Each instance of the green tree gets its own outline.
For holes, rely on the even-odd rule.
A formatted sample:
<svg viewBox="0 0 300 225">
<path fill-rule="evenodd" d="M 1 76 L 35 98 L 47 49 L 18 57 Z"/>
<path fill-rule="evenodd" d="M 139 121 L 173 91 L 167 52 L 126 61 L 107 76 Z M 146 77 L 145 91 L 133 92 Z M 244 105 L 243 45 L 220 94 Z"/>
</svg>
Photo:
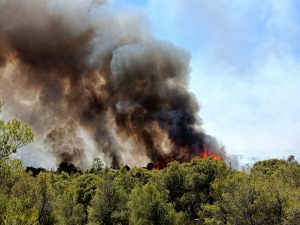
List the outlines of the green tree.
<svg viewBox="0 0 300 225">
<path fill-rule="evenodd" d="M 91 225 L 92 224 L 99 224 L 110 225 L 115 224 L 115 223 L 117 219 L 116 217 L 119 210 L 124 204 L 126 204 L 122 198 L 123 195 L 120 192 L 117 188 L 113 181 L 113 177 L 106 175 L 105 179 L 104 180 L 98 189 L 97 188 L 96 194 L 91 203 L 91 208 L 90 206 L 89 213 L 90 217 L 89 217 Z"/>
<path fill-rule="evenodd" d="M 122 189 L 126 194 L 128 197 L 135 186 L 139 184 L 143 184 L 144 182 L 139 179 L 138 177 L 134 177 L 132 171 L 127 171 L 124 167 L 120 169 L 119 172 L 114 179 L 114 182 L 118 189 Z"/>
<path fill-rule="evenodd" d="M 95 158 L 92 163 L 91 170 L 90 168 L 89 172 L 92 173 L 98 174 L 101 170 L 103 170 L 104 167 L 104 163 L 102 162 L 100 158 Z"/>
<path fill-rule="evenodd" d="M 300 190 L 299 188 L 297 189 L 293 189 L 295 190 L 288 189 L 286 193 L 288 194 L 288 199 L 287 206 L 284 211 L 283 225 L 299 225 L 300 223 Z"/>
<path fill-rule="evenodd" d="M 277 188 L 275 183 L 256 174 L 251 175 L 235 172 L 224 179 L 216 180 L 213 185 L 214 193 L 216 201 L 213 205 L 209 204 L 203 205 L 203 213 L 199 213 L 200 217 L 205 217 L 205 224 L 223 224 L 246 225 L 272 225 L 281 224 L 286 200 L 281 194 L 282 190 L 279 185 Z"/>
<path fill-rule="evenodd" d="M 88 207 L 91 201 L 95 194 L 97 188 L 100 184 L 102 180 L 100 177 L 94 174 L 87 174 L 85 173 L 75 178 L 72 182 L 76 192 L 76 202 L 83 205 L 84 212 L 83 217 L 84 215 L 84 223 L 86 223 L 88 219 Z"/>
<path fill-rule="evenodd" d="M 22 161 L 17 159 L 5 158 L 1 159 L 0 160 L 0 187 L 1 191 L 6 194 L 10 194 L 10 192 L 13 186 L 19 181 L 25 170 L 25 168 Z"/>
<path fill-rule="evenodd" d="M 214 180 L 218 178 L 222 177 L 226 175 L 228 171 L 228 167 L 222 161 L 218 161 L 208 158 L 210 159 L 193 159 L 191 163 L 183 163 L 173 162 L 168 164 L 168 166 L 163 173 L 163 178 L 165 187 L 169 192 L 169 199 L 175 206 L 176 212 L 183 212 L 189 216 L 191 222 L 199 219 L 197 214 L 201 207 L 201 204 L 212 203 L 214 199 L 211 195 L 211 185 Z"/>
<path fill-rule="evenodd" d="M 176 224 L 176 220 L 178 219 L 178 214 L 177 216 L 172 204 L 167 202 L 168 198 L 168 191 L 159 191 L 157 187 L 153 183 L 149 183 L 144 186 L 137 186 L 132 192 L 129 203 L 130 213 L 130 224 L 135 225 L 165 225 Z"/>
<path fill-rule="evenodd" d="M 153 174 L 153 172 L 151 171 L 149 171 L 143 168 L 134 168 L 129 171 L 130 176 L 134 178 L 137 183 L 145 184 L 149 182 L 148 181 L 152 178 Z"/>
<path fill-rule="evenodd" d="M 0 225 L 3 225 L 4 223 L 4 216 L 6 212 L 7 204 L 8 204 L 9 196 L 0 189 Z"/>
<path fill-rule="evenodd" d="M 38 224 L 38 208 L 36 204 L 37 197 L 37 193 L 36 184 L 34 178 L 24 172 L 20 177 L 18 181 L 13 187 L 9 196 L 7 203 L 6 209 L 4 215 L 2 215 L 3 219 L 3 224 L 8 225 L 12 225 L 10 224 L 17 225 L 30 224 L 35 225 L 33 224 Z"/>
<path fill-rule="evenodd" d="M 287 185 L 289 185 L 292 187 L 296 188 L 300 188 L 300 164 L 296 161 L 290 161 L 289 163 L 282 165 L 277 168 L 276 172 L 274 172 L 274 177 L 278 178 L 279 179 L 284 183 Z"/>
<path fill-rule="evenodd" d="M 74 187 L 72 182 L 71 181 L 64 191 L 64 193 L 56 198 L 55 204 L 55 208 L 54 212 L 56 217 L 57 223 L 57 224 L 62 225 L 80 225 L 85 224 L 85 215 L 84 208 L 83 204 L 77 202 L 76 188 Z"/>
<path fill-rule="evenodd" d="M 170 201 L 175 202 L 175 200 L 181 197 L 185 192 L 186 191 L 185 186 L 185 181 L 186 173 L 181 167 L 179 162 L 175 161 L 170 163 L 169 163 L 163 175 L 164 182 L 165 188 L 169 191 L 169 195 Z"/>
<path fill-rule="evenodd" d="M 290 158 L 290 160 L 287 160 L 288 164 L 286 165 L 281 165 L 273 175 L 271 179 L 276 181 L 276 186 L 274 187 L 275 191 L 280 188 L 278 195 L 284 196 L 285 202 L 285 207 L 281 210 L 283 210 L 283 225 L 293 225 L 300 224 L 300 167 L 299 163 L 295 160 Z"/>
<path fill-rule="evenodd" d="M 38 217 L 38 221 L 40 225 L 50 225 L 55 224 L 54 207 L 54 199 L 55 197 L 53 188 L 51 184 L 51 179 L 53 178 L 53 174 L 47 173 L 41 172 L 36 179 L 37 191 L 37 197 Z"/>
<path fill-rule="evenodd" d="M 288 163 L 286 160 L 276 159 L 271 159 L 267 160 L 259 161 L 255 163 L 254 164 L 251 170 L 251 173 L 257 173 L 269 176 L 275 173 L 281 166 L 285 166 L 289 164 Z"/>
<path fill-rule="evenodd" d="M 0 120 L 0 158 L 3 158 L 8 156 L 15 152 L 20 148 L 34 141 L 34 135 L 32 130 L 30 126 L 22 123 L 18 120 L 14 119 L 7 122 Z"/>
</svg>

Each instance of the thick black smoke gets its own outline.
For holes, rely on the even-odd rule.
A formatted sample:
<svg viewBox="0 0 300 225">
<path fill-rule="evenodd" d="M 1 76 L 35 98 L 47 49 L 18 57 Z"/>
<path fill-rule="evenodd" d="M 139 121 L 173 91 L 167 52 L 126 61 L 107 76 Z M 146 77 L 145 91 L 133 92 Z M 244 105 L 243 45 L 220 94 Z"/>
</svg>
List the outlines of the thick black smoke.
<svg viewBox="0 0 300 225">
<path fill-rule="evenodd" d="M 139 13 L 111 11 L 104 1 L 0 0 L 0 64 L 3 78 L 0 92 L 7 104 L 16 110 L 27 107 L 27 119 L 37 131 L 43 134 L 50 151 L 57 159 L 57 163 L 68 162 L 83 167 L 87 164 L 86 153 L 79 130 L 84 130 L 97 146 L 98 151 L 104 154 L 111 165 L 120 165 L 129 158 L 123 155 L 146 157 L 155 163 L 166 162 L 172 159 L 187 161 L 203 152 L 206 147 L 214 153 L 225 157 L 224 153 L 212 138 L 204 133 L 200 127 L 200 121 L 197 116 L 199 108 L 195 98 L 187 89 L 189 74 L 189 56 L 185 51 L 165 42 L 159 41 L 152 37 Z M 7 83 L 14 84 L 13 90 Z"/>
</svg>

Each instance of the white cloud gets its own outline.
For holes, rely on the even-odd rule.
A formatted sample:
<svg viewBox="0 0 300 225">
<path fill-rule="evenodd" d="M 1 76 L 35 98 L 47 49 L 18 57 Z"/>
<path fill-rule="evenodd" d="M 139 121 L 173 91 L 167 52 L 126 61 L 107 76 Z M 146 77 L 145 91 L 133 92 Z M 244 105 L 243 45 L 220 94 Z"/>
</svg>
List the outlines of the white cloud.
<svg viewBox="0 0 300 225">
<path fill-rule="evenodd" d="M 279 157 L 291 154 L 300 155 L 300 141 L 298 137 L 300 130 L 300 99 L 300 65 L 299 60 L 300 46 L 299 42 L 300 26 L 298 15 L 299 8 L 296 1 L 291 0 L 257 1 L 259 0 L 235 1 L 222 0 L 213 2 L 208 0 L 177 0 L 169 1 L 149 0 L 148 8 L 154 31 L 163 39 L 167 39 L 189 49 L 192 53 L 192 75 L 190 88 L 197 96 L 203 107 L 200 113 L 207 131 L 220 139 L 231 153 L 251 155 L 259 155 L 267 157 Z"/>
</svg>

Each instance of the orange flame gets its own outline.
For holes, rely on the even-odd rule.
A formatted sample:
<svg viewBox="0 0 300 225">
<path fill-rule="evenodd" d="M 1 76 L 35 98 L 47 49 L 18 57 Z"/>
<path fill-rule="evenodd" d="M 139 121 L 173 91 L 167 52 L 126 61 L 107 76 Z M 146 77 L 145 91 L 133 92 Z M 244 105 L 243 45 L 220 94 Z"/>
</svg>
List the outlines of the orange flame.
<svg viewBox="0 0 300 225">
<path fill-rule="evenodd" d="M 200 153 L 199 156 L 201 158 L 207 159 L 208 158 L 212 158 L 214 160 L 222 160 L 222 157 L 220 155 L 213 153 L 210 149 L 209 150 L 205 144 L 204 147 L 203 154 Z"/>
<path fill-rule="evenodd" d="M 199 149 L 199 155 L 198 153 L 199 158 L 208 159 L 219 160 L 223 160 L 221 156 L 219 154 L 215 153 L 205 145 L 203 146 L 203 150 Z M 156 161 L 154 165 L 154 167 L 156 170 L 160 170 L 165 168 L 167 165 L 172 159 L 169 158 L 159 157 Z M 188 160 L 180 160 L 180 162 L 184 162 Z"/>
<path fill-rule="evenodd" d="M 161 158 L 157 160 L 155 167 L 156 170 L 160 170 L 166 167 L 168 162 L 166 159 L 162 158 Z"/>
</svg>

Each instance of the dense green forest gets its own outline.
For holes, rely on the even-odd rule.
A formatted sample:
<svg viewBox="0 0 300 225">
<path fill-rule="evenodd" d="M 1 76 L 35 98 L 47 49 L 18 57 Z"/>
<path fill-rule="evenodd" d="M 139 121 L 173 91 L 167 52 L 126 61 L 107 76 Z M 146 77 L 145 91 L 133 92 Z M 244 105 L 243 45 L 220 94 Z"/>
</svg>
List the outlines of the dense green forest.
<svg viewBox="0 0 300 225">
<path fill-rule="evenodd" d="M 0 120 L 0 225 L 16 225 L 39 224 L 43 225 L 58 224 L 64 225 L 97 224 L 167 225 L 210 224 L 253 225 L 281 224 L 286 225 L 300 225 L 300 164 L 291 156 L 286 160 L 274 159 L 256 162 L 252 167 L 245 167 L 243 171 L 234 170 L 219 160 L 196 158 L 189 163 L 170 162 L 166 168 L 160 170 L 153 169 L 150 164 L 145 168 L 130 168 L 126 166 L 119 168 L 105 168 L 100 159 L 95 159 L 90 169 L 81 172 L 71 165 L 61 165 L 57 171 L 37 170 L 33 168 L 26 168 L 22 161 L 10 157 L 17 149 L 33 141 L 34 136 L 29 126 L 23 124 L 17 120 L 6 122 Z"/>
<path fill-rule="evenodd" d="M 161 225 L 176 224 L 232 224 L 249 225 L 260 224 L 264 225 L 273 224 L 300 225 L 300 165 L 292 159 L 288 161 L 277 159 L 258 162 L 252 167 L 242 172 L 233 170 L 220 161 L 209 159 L 195 159 L 189 163 L 172 162 L 163 170 L 148 170 L 144 168 L 131 168 L 125 167 L 117 169 L 103 168 L 101 163 L 96 159 L 90 171 L 73 173 L 44 171 L 35 176 L 30 172 L 26 172 L 22 161 L 4 157 L 0 162 L 0 224 L 14 225 L 35 224 L 108 224 Z"/>
</svg>

